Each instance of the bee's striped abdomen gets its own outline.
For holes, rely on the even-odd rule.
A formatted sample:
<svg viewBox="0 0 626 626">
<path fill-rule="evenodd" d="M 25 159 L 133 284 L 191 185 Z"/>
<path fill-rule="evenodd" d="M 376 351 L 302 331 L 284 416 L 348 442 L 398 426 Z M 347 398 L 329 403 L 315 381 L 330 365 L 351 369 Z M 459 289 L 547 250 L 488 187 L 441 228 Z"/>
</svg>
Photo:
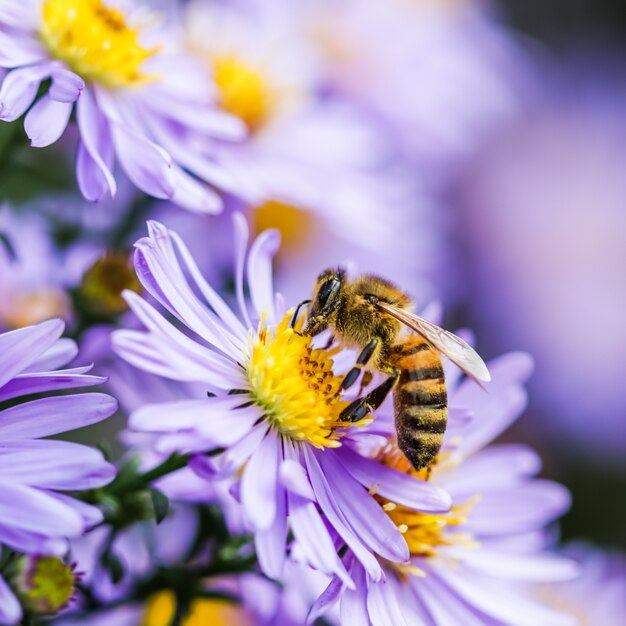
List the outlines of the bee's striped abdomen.
<svg viewBox="0 0 626 626">
<path fill-rule="evenodd" d="M 407 341 L 395 347 L 389 359 L 393 366 L 400 370 L 399 379 L 394 391 L 395 422 L 399 447 L 415 468 L 419 470 L 431 464 L 435 459 L 441 447 L 447 423 L 447 394 L 442 363 L 439 355 L 426 340 L 419 336 L 413 334 Z"/>
</svg>

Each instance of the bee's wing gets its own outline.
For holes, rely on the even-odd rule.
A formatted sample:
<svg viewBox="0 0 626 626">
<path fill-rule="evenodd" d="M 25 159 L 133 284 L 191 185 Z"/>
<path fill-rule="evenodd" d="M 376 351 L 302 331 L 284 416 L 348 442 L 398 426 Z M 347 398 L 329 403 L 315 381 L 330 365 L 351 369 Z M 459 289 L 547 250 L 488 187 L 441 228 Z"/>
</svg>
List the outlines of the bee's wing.
<svg viewBox="0 0 626 626">
<path fill-rule="evenodd" d="M 425 338 L 440 352 L 461 368 L 463 372 L 478 382 L 489 382 L 491 378 L 487 366 L 475 350 L 459 337 L 416 315 L 404 309 L 399 308 L 379 300 L 376 305 L 383 311 L 401 322 Z"/>
</svg>

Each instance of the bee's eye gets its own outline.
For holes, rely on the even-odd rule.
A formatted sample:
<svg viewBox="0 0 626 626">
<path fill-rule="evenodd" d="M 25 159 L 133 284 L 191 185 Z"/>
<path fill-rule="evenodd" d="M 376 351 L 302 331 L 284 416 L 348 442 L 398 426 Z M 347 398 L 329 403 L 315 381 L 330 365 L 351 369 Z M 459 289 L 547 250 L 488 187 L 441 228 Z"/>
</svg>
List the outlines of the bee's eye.
<svg viewBox="0 0 626 626">
<path fill-rule="evenodd" d="M 326 304 L 331 294 L 336 290 L 339 285 L 339 281 L 335 278 L 331 279 L 333 280 L 328 281 L 321 286 L 317 298 L 320 307 L 324 307 Z"/>
</svg>

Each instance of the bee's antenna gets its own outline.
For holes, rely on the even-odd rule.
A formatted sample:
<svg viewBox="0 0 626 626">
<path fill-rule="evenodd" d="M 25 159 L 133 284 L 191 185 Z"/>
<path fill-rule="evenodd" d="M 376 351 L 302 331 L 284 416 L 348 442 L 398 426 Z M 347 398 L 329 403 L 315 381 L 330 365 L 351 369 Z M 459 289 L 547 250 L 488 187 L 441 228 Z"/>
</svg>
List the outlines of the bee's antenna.
<svg viewBox="0 0 626 626">
<path fill-rule="evenodd" d="M 300 310 L 304 305 L 311 303 L 310 299 L 306 300 L 305 300 L 298 304 L 291 321 L 290 324 L 290 328 L 294 328 L 298 318 Z"/>
</svg>

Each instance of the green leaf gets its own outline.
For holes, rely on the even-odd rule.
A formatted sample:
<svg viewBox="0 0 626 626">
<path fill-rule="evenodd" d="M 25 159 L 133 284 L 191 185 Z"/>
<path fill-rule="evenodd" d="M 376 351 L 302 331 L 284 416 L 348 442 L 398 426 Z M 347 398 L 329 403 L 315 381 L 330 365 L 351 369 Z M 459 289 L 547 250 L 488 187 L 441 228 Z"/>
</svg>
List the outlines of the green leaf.
<svg viewBox="0 0 626 626">
<path fill-rule="evenodd" d="M 167 517 L 169 510 L 169 498 L 159 490 L 151 487 L 150 492 L 152 500 L 156 522 L 159 524 Z"/>
</svg>

